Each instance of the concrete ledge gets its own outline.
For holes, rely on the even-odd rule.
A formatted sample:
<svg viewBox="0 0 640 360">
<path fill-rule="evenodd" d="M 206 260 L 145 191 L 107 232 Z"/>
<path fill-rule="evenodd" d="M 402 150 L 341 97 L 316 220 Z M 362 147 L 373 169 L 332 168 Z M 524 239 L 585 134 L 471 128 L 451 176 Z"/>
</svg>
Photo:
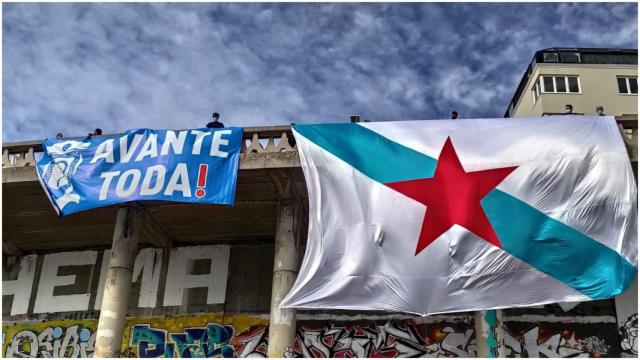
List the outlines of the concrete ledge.
<svg viewBox="0 0 640 360">
<path fill-rule="evenodd" d="M 299 155 L 297 151 L 282 151 L 284 152 L 266 153 L 247 153 L 241 154 L 239 168 L 240 170 L 261 169 L 284 168 L 289 168 L 300 167 Z"/>
<path fill-rule="evenodd" d="M 2 169 L 2 183 L 34 182 L 38 182 L 37 174 L 34 166 L 26 166 L 22 167 L 10 167 Z"/>
<path fill-rule="evenodd" d="M 292 168 L 300 167 L 300 163 L 299 156 L 297 151 L 282 151 L 284 152 L 266 153 L 258 153 L 240 154 L 239 170 L 269 169 Z M 24 166 L 22 167 L 6 167 L 2 169 L 2 183 L 33 182 L 38 182 L 35 166 Z"/>
</svg>

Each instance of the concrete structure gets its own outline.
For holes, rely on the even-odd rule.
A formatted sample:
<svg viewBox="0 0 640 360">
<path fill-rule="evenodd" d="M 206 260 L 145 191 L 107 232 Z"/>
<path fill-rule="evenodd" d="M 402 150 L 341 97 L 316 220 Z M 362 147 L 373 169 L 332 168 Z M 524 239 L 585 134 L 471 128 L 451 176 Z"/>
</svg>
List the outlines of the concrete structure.
<svg viewBox="0 0 640 360">
<path fill-rule="evenodd" d="M 119 251 L 121 215 L 115 207 L 94 210 L 59 219 L 37 181 L 34 156 L 41 150 L 39 141 L 3 144 L 3 357 L 85 357 L 99 354 L 100 334 L 105 315 L 112 315 L 121 322 L 103 323 L 115 333 L 124 321 L 120 356 L 159 357 L 268 356 L 342 357 L 347 356 L 370 357 L 449 356 L 470 357 L 492 353 L 507 356 L 637 356 L 637 344 L 634 350 L 633 314 L 619 319 L 614 300 L 504 310 L 493 319 L 491 312 L 438 315 L 424 318 L 395 314 L 340 312 L 327 313 L 283 311 L 274 307 L 291 285 L 305 247 L 308 199 L 298 156 L 289 127 L 245 128 L 245 142 L 240 163 L 235 207 L 149 202 L 141 203 L 137 211 L 139 250 Z M 632 135 L 623 134 L 635 164 L 637 160 L 637 119 L 625 117 L 618 122 Z M 129 293 L 107 286 L 115 268 L 122 268 L 131 281 Z M 130 256 L 123 262 L 113 260 L 124 253 Z"/>
<path fill-rule="evenodd" d="M 537 51 L 524 73 L 504 117 L 539 116 L 545 114 L 564 114 L 566 104 L 572 104 L 574 113 L 588 115 L 596 115 L 596 106 L 603 106 L 605 114 L 619 116 L 638 114 L 637 80 L 638 73 L 637 62 L 637 50 L 614 49 L 551 48 Z"/>
<path fill-rule="evenodd" d="M 281 202 L 278 211 L 278 221 L 275 242 L 275 253 L 271 297 L 271 304 L 268 353 L 269 357 L 282 357 L 287 349 L 292 349 L 295 340 L 296 330 L 296 311 L 292 309 L 281 309 L 277 307 L 287 294 L 295 282 L 298 270 L 298 258 L 294 223 L 301 218 L 295 215 L 300 211 L 300 207 L 292 203 Z"/>
<path fill-rule="evenodd" d="M 129 298 L 135 261 L 138 251 L 138 243 L 141 231 L 141 210 L 136 206 L 125 206 L 119 208 L 116 218 L 111 255 L 109 259 L 109 267 L 105 283 L 100 315 L 96 337 L 95 357 L 115 357 L 119 356 L 126 318 L 127 302 L 121 300 Z"/>
</svg>

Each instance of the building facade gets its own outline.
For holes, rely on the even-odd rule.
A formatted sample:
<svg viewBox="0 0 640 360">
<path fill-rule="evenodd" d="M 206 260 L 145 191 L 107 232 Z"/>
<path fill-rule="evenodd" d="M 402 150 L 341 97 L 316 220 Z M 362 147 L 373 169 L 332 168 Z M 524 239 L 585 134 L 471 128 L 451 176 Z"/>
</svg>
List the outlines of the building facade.
<svg viewBox="0 0 640 360">
<path fill-rule="evenodd" d="M 564 113 L 566 104 L 572 105 L 574 114 L 597 115 L 597 107 L 602 106 L 604 114 L 617 116 L 637 115 L 638 104 L 637 65 L 637 50 L 617 49 L 588 49 L 551 48 L 537 51 L 526 69 L 506 112 L 504 117 L 522 117 Z"/>
<path fill-rule="evenodd" d="M 292 343 L 277 354 L 288 357 L 470 357 L 492 355 L 514 357 L 637 357 L 637 284 L 619 299 L 482 312 L 470 312 L 421 317 L 385 313 L 336 311 L 332 312 L 303 311 L 274 315 L 274 305 L 285 290 L 281 285 L 290 284 L 305 250 L 308 198 L 298 155 L 289 127 L 246 128 L 239 168 L 235 207 L 150 202 L 136 205 L 141 230 L 132 270 L 131 290 L 126 300 L 126 319 L 119 354 L 128 357 L 267 357 L 280 327 L 290 330 Z M 35 154 L 42 150 L 40 141 L 3 144 L 3 265 L 2 357 L 91 357 L 94 353 L 102 302 L 119 212 L 115 207 L 97 209 L 59 219 L 39 184 L 35 170 Z M 637 164 L 637 117 L 619 116 L 618 121 L 633 164 Z M 536 74 L 578 75 L 580 93 L 586 93 L 586 74 L 573 72 L 540 72 Z M 541 93 L 538 107 L 552 94 Z M 604 103 L 605 111 L 614 109 L 613 103 Z M 575 86 L 573 80 L 564 79 L 567 87 Z M 625 107 L 620 114 L 637 113 Z M 574 102 L 574 112 L 585 111 Z M 523 84 L 534 81 L 530 75 Z"/>
</svg>

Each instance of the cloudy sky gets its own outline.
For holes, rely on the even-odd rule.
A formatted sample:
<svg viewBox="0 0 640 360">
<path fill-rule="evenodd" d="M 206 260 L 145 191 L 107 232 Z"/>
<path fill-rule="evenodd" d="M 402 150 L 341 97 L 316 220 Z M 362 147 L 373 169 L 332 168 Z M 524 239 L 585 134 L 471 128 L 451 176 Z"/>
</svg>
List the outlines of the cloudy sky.
<svg viewBox="0 0 640 360">
<path fill-rule="evenodd" d="M 31 140 L 54 136 L 60 130 L 67 136 L 80 136 L 99 126 L 108 134 L 131 128 L 202 128 L 215 110 L 227 126 L 244 126 L 347 121 L 349 114 L 359 114 L 373 121 L 446 118 L 453 108 L 464 117 L 502 117 L 521 76 L 536 50 L 548 47 L 637 47 L 637 5 L 632 3 L 546 4 L 261 4 L 173 4 L 93 3 L 89 4 L 3 3 L 2 99 L 3 141 Z"/>
</svg>

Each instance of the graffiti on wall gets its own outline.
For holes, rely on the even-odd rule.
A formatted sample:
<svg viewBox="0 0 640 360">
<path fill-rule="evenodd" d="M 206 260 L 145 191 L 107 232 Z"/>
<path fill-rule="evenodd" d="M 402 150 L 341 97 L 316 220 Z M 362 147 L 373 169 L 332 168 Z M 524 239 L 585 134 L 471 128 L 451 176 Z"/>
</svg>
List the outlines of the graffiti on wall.
<svg viewBox="0 0 640 360">
<path fill-rule="evenodd" d="M 3 328 L 3 353 L 5 357 L 49 357 L 60 358 L 91 357 L 94 353 L 96 320 L 64 320 L 35 324 L 22 324 Z"/>
<path fill-rule="evenodd" d="M 369 357 L 450 356 L 475 357 L 475 341 L 472 324 L 461 322 L 430 324 L 422 324 L 412 320 L 386 320 L 378 323 L 370 322 L 352 322 L 340 325 L 331 324 L 327 321 L 302 321 L 299 326 L 294 346 L 285 354 L 289 357 Z M 240 325 L 238 320 L 246 317 L 224 320 L 228 323 L 224 325 L 211 318 L 199 320 L 199 324 L 185 325 L 181 318 L 171 318 L 170 323 L 160 324 L 139 323 L 131 325 L 124 356 L 152 357 L 267 357 L 268 331 L 265 320 L 261 319 L 250 324 L 246 321 Z"/>
<path fill-rule="evenodd" d="M 623 354 L 628 355 L 634 357 L 638 357 L 638 350 L 637 346 L 638 340 L 638 314 L 636 313 L 628 318 L 624 324 L 624 325 L 619 328 L 619 333 L 621 341 L 621 349 Z"/>
<path fill-rule="evenodd" d="M 294 345 L 287 355 L 291 357 L 334 357 L 338 358 L 357 357 L 475 357 L 475 339 L 473 323 L 469 320 L 465 321 L 459 319 L 469 319 L 460 317 L 454 321 L 426 323 L 419 320 L 394 320 L 349 322 L 342 324 L 324 321 L 320 322 L 316 321 L 302 322 L 298 325 L 297 336 Z"/>
<path fill-rule="evenodd" d="M 378 322 L 350 322 L 338 325 L 325 321 L 301 321 L 297 331 L 297 336 L 293 347 L 285 354 L 289 357 L 367 357 L 452 356 L 471 357 L 475 356 L 475 338 L 473 334 L 473 325 L 468 322 L 457 322 L 426 324 L 411 320 L 385 320 Z M 243 316 L 227 317 L 224 324 L 214 316 L 196 318 L 181 317 L 162 319 L 135 319 L 136 323 L 131 323 L 125 338 L 126 343 L 123 355 L 138 357 L 267 357 L 268 335 L 267 320 Z"/>
<path fill-rule="evenodd" d="M 333 321 L 325 320 L 299 320 L 295 344 L 284 354 L 288 357 L 475 357 L 476 347 L 472 317 L 458 316 L 442 316 L 414 319 Z M 226 316 L 211 314 L 201 314 L 192 316 L 128 318 L 125 330 L 121 355 L 129 357 L 267 357 L 268 339 L 268 320 L 266 316 L 241 315 Z M 618 329 L 623 337 L 621 350 L 615 321 L 593 323 L 574 318 L 567 321 L 504 321 L 503 344 L 506 357 L 617 357 L 623 352 L 638 352 L 632 345 L 637 335 L 637 316 L 628 318 L 626 328 Z M 8 324 L 3 325 L 3 356 L 8 357 L 92 357 L 94 350 L 97 320 L 62 320 L 38 323 Z M 626 338 L 629 348 L 624 347 Z"/>
<path fill-rule="evenodd" d="M 550 358 L 567 357 L 620 357 L 620 349 L 617 335 L 615 331 L 616 326 L 615 322 L 589 323 L 573 323 L 551 322 L 534 323 L 528 322 L 506 322 L 504 336 L 505 357 L 546 357 Z"/>
<path fill-rule="evenodd" d="M 128 320 L 123 343 L 123 356 L 136 357 L 244 357 L 254 356 L 266 357 L 267 345 L 267 328 L 268 320 L 264 317 L 239 315 L 233 316 L 199 315 L 197 316 L 133 318 Z"/>
<path fill-rule="evenodd" d="M 359 357 L 458 356 L 475 357 L 475 338 L 473 334 L 473 324 L 469 322 L 467 317 L 451 317 L 456 320 L 426 323 L 424 319 L 410 320 L 351 321 L 338 323 L 321 320 L 300 321 L 294 346 L 285 354 L 290 357 Z M 268 343 L 268 321 L 267 317 L 239 315 L 223 317 L 212 313 L 193 316 L 128 318 L 123 340 L 122 355 L 129 357 L 267 357 Z M 7 340 L 4 353 L 5 357 L 91 357 L 94 351 L 96 320 L 67 320 L 40 323 L 35 325 L 25 325 L 5 326 Z"/>
</svg>

